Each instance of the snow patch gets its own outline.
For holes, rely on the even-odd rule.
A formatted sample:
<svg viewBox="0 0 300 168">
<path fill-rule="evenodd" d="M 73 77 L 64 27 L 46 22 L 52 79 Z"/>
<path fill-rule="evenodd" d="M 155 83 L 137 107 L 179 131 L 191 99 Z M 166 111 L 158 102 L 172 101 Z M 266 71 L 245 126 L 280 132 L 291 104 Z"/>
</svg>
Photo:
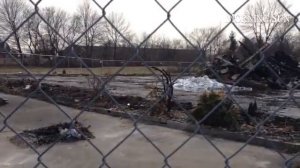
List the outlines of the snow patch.
<svg viewBox="0 0 300 168">
<path fill-rule="evenodd" d="M 217 80 L 211 79 L 207 76 L 202 76 L 204 77 L 185 77 L 187 78 L 178 79 L 174 85 L 174 88 L 178 90 L 190 91 L 197 92 L 205 91 L 210 90 L 210 91 L 217 90 L 224 90 L 225 86 L 224 84 L 216 81 Z M 233 87 L 232 91 L 252 91 L 252 89 L 251 88 L 241 87 Z M 231 85 L 226 85 L 229 87 L 231 87 Z"/>
</svg>

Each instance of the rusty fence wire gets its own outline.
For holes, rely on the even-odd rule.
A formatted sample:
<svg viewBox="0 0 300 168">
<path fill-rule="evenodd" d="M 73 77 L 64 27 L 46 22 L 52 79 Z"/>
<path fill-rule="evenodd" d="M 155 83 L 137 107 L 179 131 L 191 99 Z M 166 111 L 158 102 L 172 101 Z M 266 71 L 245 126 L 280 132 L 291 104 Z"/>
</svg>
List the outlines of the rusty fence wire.
<svg viewBox="0 0 300 168">
<path fill-rule="evenodd" d="M 127 67 L 130 62 L 136 59 L 140 59 L 144 66 L 161 82 L 161 76 L 157 75 L 140 54 L 142 46 L 166 23 L 170 23 L 172 26 L 181 36 L 197 53 L 197 58 L 186 67 L 175 77 L 171 80 L 170 85 L 173 85 L 177 79 L 181 78 L 190 68 L 199 63 L 207 64 L 205 54 L 202 49 L 194 45 L 178 27 L 172 20 L 172 16 L 173 10 L 179 6 L 185 0 L 178 0 L 170 9 L 166 9 L 160 0 L 154 0 L 165 14 L 165 19 L 139 44 L 134 44 L 124 35 L 118 29 L 107 17 L 106 10 L 112 3 L 118 3 L 111 0 L 104 5 L 100 5 L 96 0 L 91 0 L 102 12 L 101 16 L 76 39 L 71 43 L 66 40 L 43 16 L 40 12 L 40 4 L 43 0 L 36 1 L 29 0 L 34 9 L 30 15 L 15 29 L 17 31 L 34 16 L 38 16 L 45 24 L 51 28 L 53 32 L 68 44 L 69 52 L 69 56 L 78 60 L 84 69 L 88 71 L 92 77 L 101 81 L 101 85 L 97 88 L 99 93 L 73 118 L 41 88 L 41 84 L 49 75 L 55 71 L 58 66 L 64 62 L 67 58 L 59 59 L 53 67 L 45 74 L 38 78 L 24 65 L 15 56 L 7 47 L 7 42 L 13 36 L 14 32 L 7 36 L 1 43 L 2 50 L 8 54 L 27 74 L 33 80 L 38 83 L 38 87 L 33 92 L 29 94 L 23 102 L 15 107 L 16 108 L 7 115 L 0 111 L 0 118 L 2 118 L 4 127 L 0 129 L 1 133 L 5 128 L 14 133 L 27 144 L 30 148 L 38 156 L 35 167 L 49 167 L 43 161 L 44 155 L 56 145 L 59 140 L 59 138 L 42 152 L 39 151 L 22 137 L 9 123 L 10 118 L 17 113 L 35 92 L 40 92 L 53 104 L 57 107 L 62 114 L 69 118 L 70 123 L 74 122 L 87 111 L 92 104 L 103 94 L 108 95 L 117 106 L 122 107 L 119 102 L 115 99 L 107 89 L 106 85 L 112 81 L 122 70 Z M 120 66 L 116 72 L 108 77 L 103 79 L 96 75 L 85 62 L 76 52 L 74 47 L 84 35 L 87 32 L 100 21 L 107 21 L 110 25 L 129 45 L 135 51 L 133 55 Z M 205 117 L 198 121 L 174 99 L 174 101 L 197 126 L 193 133 L 175 149 L 171 153 L 165 154 L 138 126 L 143 116 L 136 117 L 125 110 L 126 115 L 131 119 L 134 129 L 108 152 L 103 152 L 100 147 L 95 145 L 92 141 L 87 140 L 90 145 L 99 153 L 99 158 L 101 163 L 98 167 L 111 167 L 106 159 L 117 149 L 124 144 L 125 141 L 136 132 L 139 132 L 158 152 L 163 158 L 164 165 L 161 167 L 172 167 L 169 163 L 169 159 L 177 152 L 183 148 L 195 135 L 202 132 L 202 123 L 222 105 L 226 99 L 232 100 L 243 112 L 247 113 L 236 101 L 232 93 L 233 87 L 237 86 L 244 79 L 255 69 L 262 64 L 268 64 L 265 60 L 265 51 L 271 47 L 293 28 L 300 30 L 299 25 L 297 25 L 300 13 L 296 14 L 292 13 L 280 0 L 276 0 L 294 20 L 289 27 L 280 37 L 267 46 L 260 47 L 249 59 L 254 59 L 259 55 L 259 61 L 231 86 L 225 85 L 226 94 L 224 99 L 208 113 Z M 288 86 L 289 90 L 289 97 L 278 108 L 271 113 L 262 121 L 256 121 L 256 133 L 250 138 L 235 152 L 229 156 L 224 154 L 211 139 L 203 135 L 204 139 L 224 158 L 224 167 L 231 168 L 230 161 L 236 156 L 260 133 L 264 130 L 264 124 L 270 120 L 275 115 L 289 102 L 295 103 L 298 108 L 300 107 L 293 94 L 293 93 L 299 85 L 292 87 Z M 247 37 L 239 26 L 232 20 L 226 25 L 208 42 L 204 48 L 209 46 L 216 38 L 230 26 L 233 26 L 246 40 Z M 248 4 L 251 0 L 247 0 L 234 11 L 230 11 L 218 0 L 214 0 L 232 19 L 234 15 Z M 143 114 L 148 114 L 169 92 L 167 89 L 160 99 L 156 100 Z M 297 153 L 293 158 L 288 158 L 280 152 L 278 153 L 285 161 L 285 166 L 289 167 L 290 163 L 299 155 Z M 266 66 L 278 79 L 282 84 L 287 86 L 283 79 L 273 70 L 271 66 Z M 222 79 L 214 69 L 207 65 L 209 70 L 219 81 L 223 81 Z"/>
</svg>

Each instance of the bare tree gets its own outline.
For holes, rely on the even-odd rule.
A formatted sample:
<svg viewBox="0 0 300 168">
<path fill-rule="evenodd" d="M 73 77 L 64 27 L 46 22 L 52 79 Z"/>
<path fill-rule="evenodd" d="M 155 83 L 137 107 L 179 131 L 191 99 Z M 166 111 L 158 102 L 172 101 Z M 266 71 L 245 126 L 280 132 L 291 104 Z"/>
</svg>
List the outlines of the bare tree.
<svg viewBox="0 0 300 168">
<path fill-rule="evenodd" d="M 51 54 L 55 55 L 59 53 L 60 49 L 63 49 L 64 43 L 65 43 L 57 33 L 58 33 L 61 35 L 63 34 L 63 30 L 65 29 L 67 21 L 68 21 L 68 16 L 66 12 L 62 10 L 52 7 L 48 7 L 44 9 L 45 13 L 44 12 L 45 18 L 45 19 L 48 24 L 44 24 L 44 30 L 50 41 L 50 46 L 52 47 L 51 52 Z"/>
<path fill-rule="evenodd" d="M 166 37 L 162 36 L 164 37 L 158 37 L 156 43 L 157 41 L 157 47 L 163 49 L 170 49 L 172 47 L 172 43 L 170 39 Z"/>
<path fill-rule="evenodd" d="M 92 58 L 93 58 L 94 47 L 95 45 L 103 43 L 103 30 L 104 30 L 102 21 L 97 23 L 98 24 L 93 25 L 97 20 L 100 17 L 95 10 L 93 10 L 91 6 L 89 1 L 85 0 L 79 7 L 77 11 L 77 15 L 73 17 L 73 23 L 74 23 L 78 26 L 74 31 L 75 33 L 78 29 L 80 33 L 81 32 L 85 32 L 81 41 L 81 42 L 85 47 L 85 57 Z M 86 32 L 84 31 L 89 30 Z"/>
<path fill-rule="evenodd" d="M 235 34 L 232 30 L 229 37 L 230 44 L 229 49 L 229 50 L 232 55 L 236 50 L 238 47 L 238 45 Z"/>
<path fill-rule="evenodd" d="M 294 36 L 294 41 L 293 39 L 294 44 L 293 42 L 294 45 L 293 50 L 293 54 L 296 60 L 300 61 L 300 32 L 296 32 Z"/>
<path fill-rule="evenodd" d="M 118 46 L 126 46 L 127 44 L 126 40 L 121 36 L 122 33 L 122 35 L 129 40 L 132 40 L 134 36 L 132 32 L 130 30 L 130 26 L 128 22 L 125 19 L 123 15 L 123 14 L 114 13 L 110 13 L 108 16 L 109 21 L 113 24 L 115 28 L 114 28 L 107 22 L 106 21 L 105 28 L 105 32 L 106 38 L 105 36 L 106 41 L 110 41 L 113 46 L 114 50 L 113 59 L 115 59 L 117 55 L 116 54 L 116 50 Z M 120 31 L 121 34 L 119 34 Z"/>
<path fill-rule="evenodd" d="M 150 48 L 160 48 L 160 45 L 161 37 L 156 35 L 152 35 L 148 40 L 148 44 Z"/>
<path fill-rule="evenodd" d="M 183 40 L 179 39 L 174 39 L 171 41 L 171 45 L 172 49 L 182 49 L 186 47 L 183 45 L 185 45 Z"/>
<path fill-rule="evenodd" d="M 173 58 L 174 54 L 174 50 L 172 50 L 172 42 L 169 38 L 162 35 L 155 35 L 157 36 L 152 36 L 150 40 L 151 48 L 157 48 L 159 52 L 158 56 L 155 58 L 153 55 L 152 58 L 154 58 L 156 60 L 167 61 Z"/>
<path fill-rule="evenodd" d="M 57 57 L 65 47 L 65 42 L 58 34 L 62 35 L 65 28 L 68 20 L 68 16 L 66 12 L 60 9 L 52 7 L 46 7 L 43 14 L 45 19 L 48 24 L 44 23 L 42 26 L 42 30 L 45 37 L 43 37 L 43 41 L 45 46 L 49 47 L 45 54 L 49 54 L 54 56 L 53 57 L 49 57 L 50 60 L 52 60 L 54 66 L 56 64 L 57 58 Z"/>
<path fill-rule="evenodd" d="M 172 48 L 172 41 L 168 38 L 164 36 L 158 35 L 153 35 L 148 41 L 150 48 L 157 48 L 164 49 L 168 49 Z"/>
<path fill-rule="evenodd" d="M 65 33 L 63 33 L 65 38 L 68 42 L 68 43 L 72 43 L 75 42 L 76 38 L 77 38 L 81 31 L 81 20 L 80 16 L 75 14 L 76 15 L 72 15 L 69 19 L 68 23 L 65 29 L 64 28 Z"/>
<path fill-rule="evenodd" d="M 35 15 L 25 23 L 24 28 L 24 34 L 23 32 L 22 40 L 24 43 L 28 48 L 31 54 L 35 54 L 39 52 L 40 51 L 39 46 L 39 42 L 41 37 L 42 39 L 40 24 L 41 26 L 42 21 L 39 16 Z M 25 13 L 27 14 L 25 15 L 29 15 L 31 11 L 29 8 Z"/>
<path fill-rule="evenodd" d="M 148 38 L 147 40 L 148 35 L 145 31 L 142 35 L 140 40 L 136 41 L 137 44 L 141 44 L 139 43 L 144 42 L 142 46 L 143 50 L 143 56 L 146 57 L 147 55 L 147 48 L 151 47 L 150 46 L 150 43 Z"/>
<path fill-rule="evenodd" d="M 191 42 L 199 48 L 203 50 L 206 54 L 212 55 L 219 54 L 222 50 L 223 49 L 224 37 L 223 33 L 219 34 L 219 36 L 218 33 L 219 33 L 221 29 L 218 27 L 211 27 L 207 28 L 197 28 L 192 31 L 189 35 Z M 210 44 L 208 44 L 217 34 L 218 35 Z"/>
<path fill-rule="evenodd" d="M 17 27 L 23 22 L 24 16 L 24 9 L 26 9 L 26 3 L 22 0 L 1 0 L 0 3 L 0 24 L 1 34 L 2 36 L 6 36 L 11 33 L 13 33 L 13 40 L 10 40 L 11 45 L 15 46 L 20 54 L 22 51 L 21 36 L 22 30 L 17 31 Z M 23 57 L 21 53 L 21 62 L 23 62 Z"/>
<path fill-rule="evenodd" d="M 41 27 L 42 21 L 40 17 L 36 15 L 35 15 L 32 17 L 26 22 L 23 28 L 24 29 L 24 33 L 22 35 L 22 41 L 25 47 L 26 45 L 28 49 L 31 54 L 39 54 L 44 52 L 42 51 L 46 51 L 45 44 L 41 31 Z M 40 57 L 36 55 L 33 55 L 33 59 L 36 66 L 39 66 L 40 64 Z M 28 16 L 31 12 L 31 10 L 29 9 L 24 13 Z"/>
<path fill-rule="evenodd" d="M 299 31 L 292 31 L 292 30 L 286 33 L 285 33 L 288 28 L 292 25 L 294 24 L 294 18 L 290 18 L 290 19 L 280 24 L 276 30 L 275 29 L 274 35 L 272 39 L 273 40 L 278 40 L 276 47 L 280 50 L 285 52 L 289 54 L 291 54 L 293 50 L 297 45 L 296 41 L 297 37 L 297 32 Z"/>
<path fill-rule="evenodd" d="M 139 44 L 144 41 L 145 41 L 142 46 L 144 48 L 149 48 L 150 44 L 149 39 L 147 39 L 148 35 L 146 32 L 143 32 L 141 38 L 135 42 L 135 43 Z"/>
<path fill-rule="evenodd" d="M 242 27 L 246 30 L 253 34 L 256 39 L 258 46 L 262 46 L 265 43 L 269 41 L 272 37 L 277 28 L 280 27 L 283 22 L 287 21 L 284 15 L 285 11 L 283 7 L 276 1 L 272 0 L 259 0 L 254 4 L 247 7 L 245 12 L 244 15 L 244 19 L 245 19 L 242 24 Z"/>
</svg>

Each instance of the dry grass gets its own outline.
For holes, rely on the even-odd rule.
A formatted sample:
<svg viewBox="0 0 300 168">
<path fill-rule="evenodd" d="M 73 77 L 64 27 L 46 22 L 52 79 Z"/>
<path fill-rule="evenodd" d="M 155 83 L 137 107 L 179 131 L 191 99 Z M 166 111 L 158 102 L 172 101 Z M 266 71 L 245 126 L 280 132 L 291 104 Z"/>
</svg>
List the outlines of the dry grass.
<svg viewBox="0 0 300 168">
<path fill-rule="evenodd" d="M 122 75 L 152 75 L 151 71 L 149 70 L 145 67 L 139 66 L 141 67 L 126 67 L 118 74 Z M 87 69 L 83 68 L 57 68 L 56 70 L 51 73 L 54 74 L 62 74 L 63 70 L 65 69 L 67 74 L 81 74 L 85 75 L 90 74 Z M 102 68 L 90 68 L 95 74 L 100 75 L 110 75 L 114 74 L 121 69 L 119 68 L 121 67 L 104 67 Z M 0 74 L 9 74 L 26 73 L 24 70 L 19 67 L 0 67 Z M 32 73 L 35 74 L 43 74 L 47 73 L 50 69 L 51 68 L 31 67 L 26 68 Z M 166 69 L 171 68 L 169 67 L 160 67 Z M 170 67 L 172 68 L 173 69 L 177 67 Z"/>
</svg>

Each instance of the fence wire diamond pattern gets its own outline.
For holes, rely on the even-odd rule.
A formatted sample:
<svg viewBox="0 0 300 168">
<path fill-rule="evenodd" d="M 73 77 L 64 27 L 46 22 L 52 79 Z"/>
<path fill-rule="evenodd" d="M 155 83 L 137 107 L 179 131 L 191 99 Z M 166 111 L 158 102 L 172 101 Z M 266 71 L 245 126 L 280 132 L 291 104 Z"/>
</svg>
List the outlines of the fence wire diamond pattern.
<svg viewBox="0 0 300 168">
<path fill-rule="evenodd" d="M 107 90 L 106 86 L 127 67 L 130 62 L 137 58 L 140 59 L 143 64 L 158 81 L 162 81 L 161 76 L 157 75 L 140 53 L 144 44 L 163 26 L 168 22 L 193 49 L 197 51 L 197 58 L 171 81 L 168 85 L 172 85 L 195 65 L 199 62 L 206 64 L 210 72 L 220 81 L 224 81 L 214 69 L 207 65 L 205 54 L 202 49 L 194 45 L 189 39 L 177 26 L 172 20 L 172 15 L 176 9 L 184 0 L 177 1 L 170 9 L 166 9 L 159 0 L 153 0 L 157 5 L 165 14 L 165 19 L 139 44 L 135 44 L 120 31 L 107 16 L 106 10 L 112 3 L 119 3 L 111 0 L 104 5 L 100 5 L 97 0 L 91 0 L 102 12 L 101 16 L 83 32 L 71 43 L 64 38 L 43 16 L 40 12 L 40 5 L 43 0 L 35 1 L 29 0 L 34 9 L 29 16 L 14 30 L 17 31 L 28 22 L 32 17 L 37 16 L 46 24 L 51 28 L 53 32 L 67 44 L 69 49 L 67 56 L 75 58 L 79 61 L 83 68 L 87 70 L 91 77 L 101 82 L 97 89 L 97 93 L 75 116 L 71 116 L 49 95 L 44 90 L 41 83 L 63 63 L 67 58 L 61 59 L 45 74 L 38 78 L 21 62 L 16 57 L 7 47 L 6 43 L 13 36 L 14 32 L 7 36 L 1 44 L 2 48 L 13 60 L 17 62 L 18 66 L 23 69 L 32 80 L 36 82 L 38 87 L 33 91 L 18 105 L 7 115 L 0 111 L 0 118 L 3 119 L 3 126 L 0 130 L 2 132 L 7 129 L 15 134 L 26 143 L 37 156 L 35 167 L 48 167 L 43 159 L 46 154 L 55 147 L 62 137 L 57 139 L 49 146 L 41 151 L 32 145 L 14 129 L 10 122 L 11 118 L 26 104 L 35 93 L 41 92 L 45 98 L 55 106 L 62 114 L 68 118 L 70 123 L 74 123 L 78 118 L 84 115 L 101 95 L 106 94 L 116 106 L 122 109 L 122 105 L 112 96 L 110 91 Z M 111 167 L 108 160 L 110 156 L 128 140 L 133 134 L 138 133 L 156 150 L 158 155 L 160 155 L 163 162 L 163 167 L 172 167 L 169 160 L 199 133 L 203 135 L 204 138 L 224 160 L 224 167 L 231 168 L 231 160 L 242 152 L 249 144 L 260 133 L 264 130 L 264 124 L 270 120 L 280 110 L 285 107 L 287 103 L 294 103 L 299 108 L 299 104 L 293 94 L 295 90 L 299 85 L 293 87 L 289 87 L 289 98 L 276 109 L 261 121 L 255 121 L 256 125 L 256 133 L 243 144 L 240 148 L 230 155 L 226 155 L 218 145 L 213 142 L 211 138 L 202 133 L 203 131 L 202 125 L 204 121 L 218 109 L 228 99 L 232 100 L 238 107 L 242 111 L 247 115 L 247 110 L 242 108 L 236 100 L 237 98 L 232 93 L 233 88 L 246 78 L 252 71 L 262 64 L 268 64 L 265 60 L 265 51 L 271 47 L 293 28 L 300 30 L 299 25 L 297 25 L 300 13 L 294 14 L 279 0 L 277 0 L 285 11 L 294 18 L 294 22 L 290 26 L 278 39 L 267 46 L 260 47 L 248 60 L 254 59 L 259 55 L 259 59 L 253 67 L 231 86 L 225 85 L 225 98 L 219 103 L 204 117 L 199 122 L 174 98 L 175 105 L 179 107 L 197 126 L 191 135 L 169 153 L 165 153 L 156 143 L 152 141 L 149 135 L 140 128 L 140 123 L 144 116 L 150 113 L 153 108 L 163 99 L 168 95 L 169 91 L 168 89 L 164 92 L 162 96 L 153 103 L 149 109 L 145 111 L 138 117 L 131 114 L 124 109 L 124 112 L 131 121 L 134 128 L 122 139 L 118 143 L 114 144 L 110 150 L 105 153 L 100 146 L 95 145 L 92 141 L 87 138 L 87 143 L 97 151 L 99 160 L 99 167 Z M 110 25 L 129 45 L 134 50 L 133 54 L 115 73 L 104 79 L 97 76 L 80 56 L 76 52 L 74 48 L 77 42 L 100 21 L 107 21 Z M 232 19 L 228 24 L 223 27 L 215 36 L 211 38 L 204 48 L 208 47 L 216 38 L 230 26 L 232 26 L 239 32 L 242 37 L 248 38 Z M 238 12 L 248 4 L 251 0 L 247 0 L 231 13 L 222 3 L 222 1 L 217 0 L 215 1 L 231 18 Z M 297 154 L 292 157 L 288 158 L 283 154 L 279 152 L 278 153 L 285 162 L 285 166 L 289 167 L 292 161 L 297 158 L 299 154 Z M 278 79 L 282 84 L 287 85 L 273 69 L 271 66 L 266 66 Z M 81 130 L 75 128 L 80 134 Z"/>
</svg>

